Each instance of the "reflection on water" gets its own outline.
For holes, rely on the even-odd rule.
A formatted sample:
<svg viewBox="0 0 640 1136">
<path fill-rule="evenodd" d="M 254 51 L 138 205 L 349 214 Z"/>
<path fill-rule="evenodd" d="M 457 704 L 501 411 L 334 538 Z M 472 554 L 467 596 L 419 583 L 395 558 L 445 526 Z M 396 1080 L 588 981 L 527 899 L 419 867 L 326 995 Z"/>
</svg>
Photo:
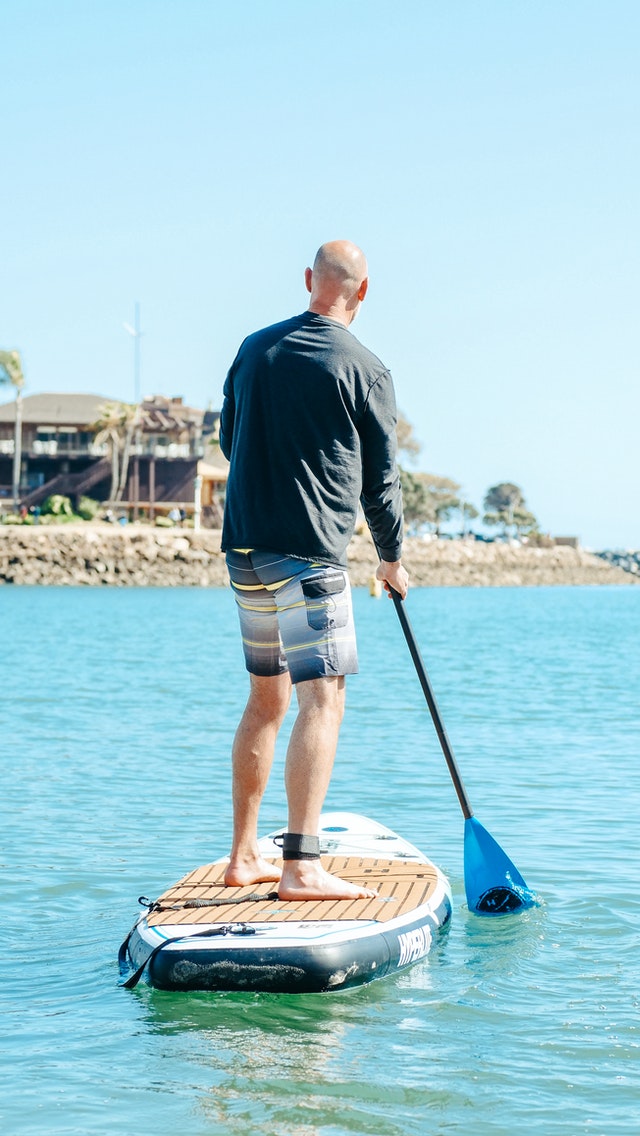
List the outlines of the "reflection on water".
<svg viewBox="0 0 640 1136">
<path fill-rule="evenodd" d="M 398 1076 L 379 1075 L 381 1066 L 379 1046 L 387 1032 L 390 1013 L 397 1021 L 398 1036 L 414 1030 L 415 993 L 429 991 L 429 967 L 417 966 L 402 977 L 338 995 L 310 995 L 291 997 L 264 995 L 189 995 L 185 998 L 147 989 L 138 996 L 148 1029 L 176 1040 L 189 1033 L 191 1058 L 198 1064 L 200 1079 L 208 1086 L 198 1108 L 216 1131 L 238 1132 L 259 1131 L 319 1135 L 328 1131 L 386 1133 L 397 1136 L 412 1129 L 411 1113 L 430 1104 L 442 1107 L 452 1093 L 426 1089 L 408 1073 L 404 1084 Z M 393 1046 L 386 1053 L 386 1061 L 393 1067 Z"/>
</svg>

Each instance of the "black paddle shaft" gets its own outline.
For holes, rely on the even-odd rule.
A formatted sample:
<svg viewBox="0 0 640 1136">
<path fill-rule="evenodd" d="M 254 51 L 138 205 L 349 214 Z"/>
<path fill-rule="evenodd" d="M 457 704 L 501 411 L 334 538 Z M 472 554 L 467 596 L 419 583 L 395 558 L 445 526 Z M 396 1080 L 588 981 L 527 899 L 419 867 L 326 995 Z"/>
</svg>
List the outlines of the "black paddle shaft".
<svg viewBox="0 0 640 1136">
<path fill-rule="evenodd" d="M 393 600 L 408 647 L 429 708 L 434 725 L 465 819 L 472 817 L 473 813 L 436 701 L 426 669 L 402 599 L 395 590 L 391 589 Z"/>
</svg>

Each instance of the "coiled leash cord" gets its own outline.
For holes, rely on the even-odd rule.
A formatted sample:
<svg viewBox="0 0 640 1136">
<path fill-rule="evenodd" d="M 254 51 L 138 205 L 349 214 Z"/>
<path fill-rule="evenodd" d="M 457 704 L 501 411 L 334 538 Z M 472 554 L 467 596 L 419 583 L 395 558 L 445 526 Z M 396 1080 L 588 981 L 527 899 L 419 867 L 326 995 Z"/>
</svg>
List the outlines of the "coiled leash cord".
<svg viewBox="0 0 640 1136">
<path fill-rule="evenodd" d="M 255 928 L 242 923 L 216 925 L 203 931 L 173 937 L 165 940 L 156 946 L 133 974 L 120 984 L 123 989 L 135 989 L 145 969 L 162 949 L 175 942 L 203 937 L 224 936 L 228 934 L 241 935 L 255 935 Z M 224 899 L 196 900 L 188 900 L 181 903 L 165 905 L 142 896 L 137 901 L 150 912 L 154 912 L 229 905 L 278 899 L 277 891 L 265 894 L 254 893 L 246 896 Z M 125 975 L 129 968 L 127 957 L 128 946 L 139 921 L 138 918 L 119 949 L 118 960 L 121 976 Z"/>
</svg>

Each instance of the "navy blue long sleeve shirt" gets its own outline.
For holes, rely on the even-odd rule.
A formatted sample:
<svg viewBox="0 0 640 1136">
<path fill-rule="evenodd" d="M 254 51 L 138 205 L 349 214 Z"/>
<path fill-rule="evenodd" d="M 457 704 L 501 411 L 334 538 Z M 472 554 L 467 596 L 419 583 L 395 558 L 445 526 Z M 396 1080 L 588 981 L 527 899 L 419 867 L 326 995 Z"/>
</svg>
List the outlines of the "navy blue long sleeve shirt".
<svg viewBox="0 0 640 1136">
<path fill-rule="evenodd" d="M 227 375 L 220 427 L 220 448 L 230 462 L 221 549 L 253 547 L 345 567 L 347 547 L 354 530 L 359 500 L 382 560 L 398 561 L 402 545 L 402 498 L 396 462 L 396 402 L 391 376 L 385 366 L 342 325 L 327 317 L 307 312 L 252 334 L 243 343 Z"/>
</svg>

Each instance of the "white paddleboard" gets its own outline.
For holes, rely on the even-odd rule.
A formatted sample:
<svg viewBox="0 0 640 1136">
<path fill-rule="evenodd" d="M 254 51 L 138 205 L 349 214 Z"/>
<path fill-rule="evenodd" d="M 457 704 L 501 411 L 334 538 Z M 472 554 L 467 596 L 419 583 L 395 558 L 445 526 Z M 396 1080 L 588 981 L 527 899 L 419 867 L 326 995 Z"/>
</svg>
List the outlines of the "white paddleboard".
<svg viewBox="0 0 640 1136">
<path fill-rule="evenodd" d="M 223 876 L 228 857 L 194 870 L 154 901 L 140 900 L 146 906 L 120 951 L 121 967 L 131 964 L 137 972 L 124 985 L 133 985 L 144 972 L 150 985 L 171 990 L 265 991 L 291 993 L 331 991 L 361 985 L 407 968 L 429 952 L 438 933 L 449 924 L 452 909 L 451 892 L 445 876 L 421 851 L 380 823 L 350 812 L 323 813 L 319 831 L 322 863 L 329 872 L 377 890 L 375 899 L 280 901 L 271 883 L 242 888 L 224 887 Z M 273 841 L 280 831 L 261 838 L 260 849 L 264 857 L 280 863 L 281 850 Z"/>
</svg>

